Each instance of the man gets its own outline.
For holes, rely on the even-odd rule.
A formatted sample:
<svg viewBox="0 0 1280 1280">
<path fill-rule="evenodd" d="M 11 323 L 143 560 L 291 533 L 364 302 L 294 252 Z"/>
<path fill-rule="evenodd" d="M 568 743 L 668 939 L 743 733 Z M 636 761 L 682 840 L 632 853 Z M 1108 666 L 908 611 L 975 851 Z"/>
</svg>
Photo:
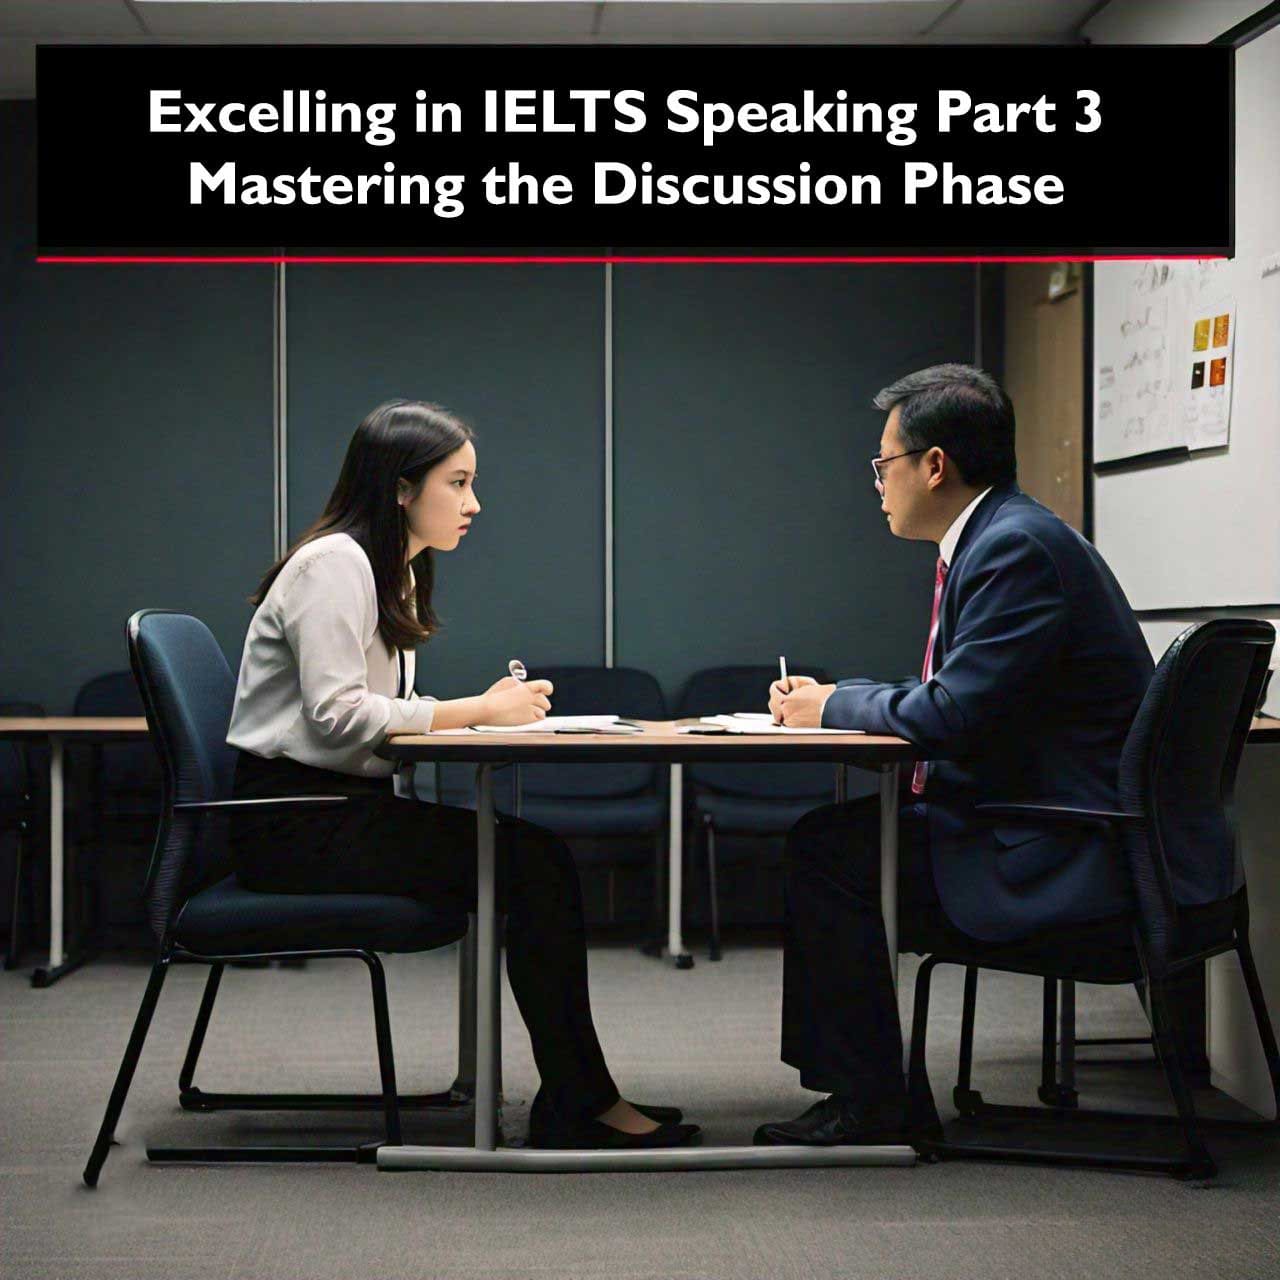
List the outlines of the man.
<svg viewBox="0 0 1280 1280">
<path fill-rule="evenodd" d="M 901 736 L 925 748 L 929 758 L 904 779 L 900 820 L 900 930 L 903 949 L 931 951 L 957 932 L 992 942 L 1115 914 L 1129 901 L 1122 865 L 1105 833 L 993 824 L 974 813 L 980 802 L 1038 801 L 1103 809 L 1115 809 L 1121 747 L 1152 673 L 1152 660 L 1122 590 L 1092 545 L 1016 486 L 1013 404 L 989 374 L 952 363 L 911 374 L 881 391 L 874 404 L 888 413 L 874 466 L 881 507 L 894 536 L 938 543 L 939 559 L 921 679 L 887 684 L 860 678 L 826 686 L 798 677 L 772 685 L 769 704 L 776 720 L 793 727 L 828 726 Z M 793 1121 L 760 1126 L 757 1144 L 830 1144 L 887 1141 L 901 1136 L 905 1111 L 901 1033 L 880 908 L 878 813 L 875 799 L 812 811 L 789 834 L 786 861 L 787 924 L 781 1057 L 800 1071 L 803 1086 L 830 1095 Z"/>
</svg>

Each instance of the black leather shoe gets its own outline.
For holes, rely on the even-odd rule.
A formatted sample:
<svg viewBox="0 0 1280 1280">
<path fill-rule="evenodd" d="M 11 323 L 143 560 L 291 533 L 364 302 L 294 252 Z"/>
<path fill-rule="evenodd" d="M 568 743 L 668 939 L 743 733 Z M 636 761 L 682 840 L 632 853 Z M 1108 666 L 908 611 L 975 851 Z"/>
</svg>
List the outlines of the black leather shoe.
<svg viewBox="0 0 1280 1280">
<path fill-rule="evenodd" d="M 754 1140 L 755 1145 L 785 1145 L 812 1146 L 900 1144 L 905 1141 L 903 1107 L 897 1106 L 864 1109 L 852 1100 L 833 1095 L 816 1103 L 794 1120 L 763 1124 L 755 1131 Z"/>
</svg>

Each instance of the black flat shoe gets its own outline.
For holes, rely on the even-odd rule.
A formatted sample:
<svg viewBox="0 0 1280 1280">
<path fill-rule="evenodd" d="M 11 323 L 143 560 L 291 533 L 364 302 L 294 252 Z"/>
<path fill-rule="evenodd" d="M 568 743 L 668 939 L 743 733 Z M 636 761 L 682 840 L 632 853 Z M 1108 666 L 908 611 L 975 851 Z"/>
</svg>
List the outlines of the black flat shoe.
<svg viewBox="0 0 1280 1280">
<path fill-rule="evenodd" d="M 679 1124 L 683 1119 L 683 1113 L 681 1109 L 676 1107 L 631 1103 L 634 1109 L 646 1117 L 660 1124 Z"/>
<path fill-rule="evenodd" d="M 636 1111 L 659 1124 L 679 1124 L 683 1119 L 683 1111 L 677 1107 L 631 1103 Z M 540 1122 L 545 1118 L 548 1123 L 555 1124 L 559 1122 L 550 1110 L 540 1088 L 531 1103 L 530 1120 L 531 1128 L 536 1121 Z"/>
<path fill-rule="evenodd" d="M 833 1095 L 816 1103 L 794 1120 L 762 1124 L 754 1134 L 754 1145 L 832 1146 L 839 1145 L 896 1145 L 905 1142 L 905 1127 L 902 1106 L 864 1109 L 853 1101 Z"/>
<path fill-rule="evenodd" d="M 700 1138 L 700 1127 L 693 1124 L 660 1124 L 657 1129 L 643 1134 L 626 1133 L 594 1119 L 567 1125 L 530 1125 L 528 1147 L 540 1149 L 609 1150 L 617 1151 L 662 1149 L 691 1145 Z"/>
</svg>

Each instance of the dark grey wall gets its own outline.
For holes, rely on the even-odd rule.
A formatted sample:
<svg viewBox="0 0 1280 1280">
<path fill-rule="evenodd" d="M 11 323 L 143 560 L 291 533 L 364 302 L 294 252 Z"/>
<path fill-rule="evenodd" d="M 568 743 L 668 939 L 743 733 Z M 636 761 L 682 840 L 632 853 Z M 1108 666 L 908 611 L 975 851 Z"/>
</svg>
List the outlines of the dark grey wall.
<svg viewBox="0 0 1280 1280">
<path fill-rule="evenodd" d="M 291 537 L 313 520 L 329 495 L 351 433 L 365 412 L 396 395 L 433 400 L 464 416 L 477 431 L 477 493 L 483 510 L 458 550 L 436 556 L 438 610 L 446 626 L 418 654 L 418 686 L 441 697 L 475 693 L 506 673 L 508 659 L 518 656 L 526 662 L 603 664 L 603 275 L 601 267 L 307 267 L 288 270 L 289 493 Z"/>
<path fill-rule="evenodd" d="M 929 605 L 933 549 L 892 539 L 881 521 L 869 466 L 881 423 L 868 398 L 896 374 L 938 360 L 972 358 L 975 278 L 970 267 L 752 268 L 615 267 L 616 662 L 653 669 L 673 700 L 694 668 L 726 662 L 819 662 L 836 673 L 906 674 L 918 662 Z M 272 556 L 272 273 L 269 268 L 35 267 L 33 117 L 31 104 L 0 104 L 0 412 L 4 449 L 0 483 L 0 697 L 34 698 L 62 711 L 85 678 L 126 664 L 121 625 L 131 610 L 149 604 L 189 610 L 209 620 L 235 667 L 251 610 L 244 600 Z M 604 269 L 596 267 L 295 267 L 288 270 L 289 501 L 293 536 L 321 510 L 356 422 L 375 404 L 396 394 L 436 399 L 470 419 L 478 431 L 480 518 L 459 551 L 438 558 L 439 604 L 447 630 L 420 653 L 420 688 L 447 697 L 478 690 L 503 673 L 511 655 L 532 664 L 603 661 Z"/>
<path fill-rule="evenodd" d="M 196 613 L 209 622 L 235 668 L 251 610 L 243 601 L 271 553 L 271 268 L 35 266 L 34 108 L 27 102 L 0 106 L 0 436 L 0 697 L 41 700 L 51 712 L 69 711 L 77 687 L 96 673 L 128 667 L 123 622 L 139 606 L 171 607 Z"/>
<path fill-rule="evenodd" d="M 883 416 L 869 405 L 876 390 L 904 372 L 940 361 L 973 359 L 973 272 L 969 267 L 717 267 L 620 267 L 615 270 L 615 378 L 617 473 L 617 662 L 653 670 L 671 695 L 700 665 L 776 662 L 778 655 L 827 667 L 832 674 L 907 675 L 919 660 L 929 614 L 935 547 L 893 539 L 879 510 L 869 459 L 876 453 Z"/>
</svg>

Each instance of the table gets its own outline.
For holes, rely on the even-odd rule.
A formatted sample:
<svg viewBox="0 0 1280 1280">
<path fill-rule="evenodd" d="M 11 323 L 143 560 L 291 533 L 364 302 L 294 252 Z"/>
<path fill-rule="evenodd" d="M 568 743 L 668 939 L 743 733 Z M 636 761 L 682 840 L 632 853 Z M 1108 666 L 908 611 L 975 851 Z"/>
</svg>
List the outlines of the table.
<svg viewBox="0 0 1280 1280">
<path fill-rule="evenodd" d="M 81 953 L 68 958 L 64 950 L 64 884 L 65 862 L 64 822 L 64 749 L 67 741 L 87 741 L 99 743 L 145 737 L 148 732 L 145 717 L 0 717 L 0 738 L 19 740 L 45 740 L 50 748 L 49 800 L 50 806 L 50 922 L 48 965 L 33 971 L 32 986 L 47 987 L 78 967 L 87 958 Z"/>
<path fill-rule="evenodd" d="M 497 1148 L 499 946 L 495 910 L 495 822 L 492 773 L 496 765 L 640 762 L 679 765 L 696 761 L 744 763 L 819 762 L 877 770 L 880 774 L 882 906 L 895 973 L 897 948 L 898 766 L 922 757 L 919 749 L 899 738 L 857 734 L 825 735 L 694 735 L 677 733 L 674 722 L 641 722 L 644 732 L 634 735 L 445 733 L 391 737 L 378 753 L 399 763 L 468 762 L 476 765 L 478 890 L 477 895 L 477 974 L 474 1025 L 476 1052 L 474 1147 L 381 1146 L 377 1158 L 379 1168 L 530 1171 L 651 1170 L 852 1165 L 911 1165 L 916 1159 L 910 1146 L 780 1147 L 707 1147 L 649 1151 L 551 1151 Z"/>
</svg>

